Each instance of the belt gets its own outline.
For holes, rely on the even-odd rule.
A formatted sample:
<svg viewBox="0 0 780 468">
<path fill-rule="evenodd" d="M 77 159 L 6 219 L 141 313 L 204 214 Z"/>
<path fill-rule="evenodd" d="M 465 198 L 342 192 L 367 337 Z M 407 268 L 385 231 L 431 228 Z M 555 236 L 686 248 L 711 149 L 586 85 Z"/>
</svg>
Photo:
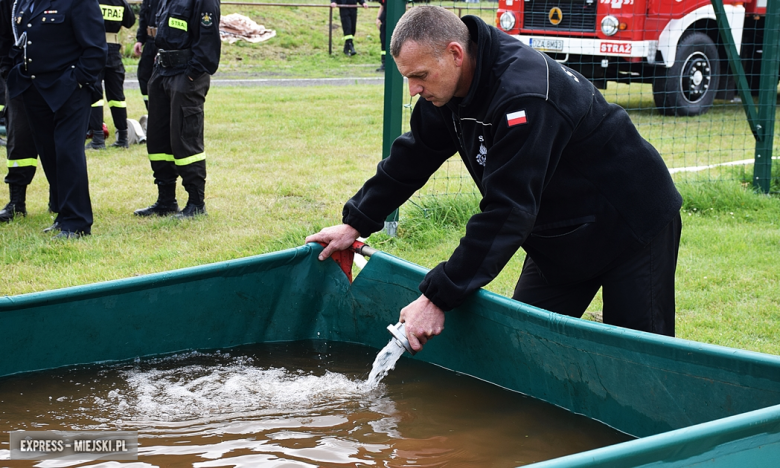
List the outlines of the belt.
<svg viewBox="0 0 780 468">
<path fill-rule="evenodd" d="M 172 68 L 185 67 L 188 63 L 192 55 L 191 49 L 167 50 L 159 49 L 156 58 L 155 62 L 165 68 Z"/>
<path fill-rule="evenodd" d="M 153 38 L 156 37 L 157 31 L 157 27 L 147 26 L 147 35 Z"/>
<path fill-rule="evenodd" d="M 106 39 L 107 43 L 118 44 L 120 43 L 119 39 L 119 35 L 118 33 L 114 33 L 106 32 Z"/>
</svg>

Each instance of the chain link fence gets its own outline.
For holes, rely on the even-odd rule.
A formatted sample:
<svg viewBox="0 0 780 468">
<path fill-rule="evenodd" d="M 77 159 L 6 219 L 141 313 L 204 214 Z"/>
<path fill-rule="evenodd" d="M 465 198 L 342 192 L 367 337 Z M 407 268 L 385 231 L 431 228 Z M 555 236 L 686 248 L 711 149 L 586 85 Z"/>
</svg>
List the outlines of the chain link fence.
<svg viewBox="0 0 780 468">
<path fill-rule="evenodd" d="M 596 85 L 607 100 L 625 108 L 641 134 L 659 150 L 677 183 L 729 180 L 752 186 L 757 145 L 740 96 L 713 8 L 709 1 L 599 0 L 502 0 L 498 2 L 429 2 L 450 9 L 460 15 L 473 14 L 581 73 Z M 751 96 L 757 103 L 765 35 L 780 39 L 780 31 L 766 31 L 766 2 L 724 4 L 731 33 L 738 46 Z M 423 197 L 476 192 L 476 188 L 457 156 L 444 165 L 418 196 Z M 774 124 L 773 166 L 770 192 L 780 191 L 780 172 L 777 168 L 780 149 L 779 126 Z M 772 105 L 778 104 L 778 69 L 775 61 L 774 79 L 771 83 Z M 405 104 L 404 129 L 408 128 L 410 103 Z"/>
</svg>

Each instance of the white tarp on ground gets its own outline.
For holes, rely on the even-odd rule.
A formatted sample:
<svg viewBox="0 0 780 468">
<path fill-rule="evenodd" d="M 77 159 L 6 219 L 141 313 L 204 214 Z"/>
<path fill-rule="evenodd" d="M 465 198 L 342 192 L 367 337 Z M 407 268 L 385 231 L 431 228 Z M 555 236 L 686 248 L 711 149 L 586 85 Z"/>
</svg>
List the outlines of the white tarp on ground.
<svg viewBox="0 0 780 468">
<path fill-rule="evenodd" d="M 261 42 L 276 36 L 276 31 L 267 29 L 246 16 L 236 13 L 220 17 L 220 36 L 222 40 L 231 44 L 239 40 L 244 40 L 253 43 Z"/>
</svg>

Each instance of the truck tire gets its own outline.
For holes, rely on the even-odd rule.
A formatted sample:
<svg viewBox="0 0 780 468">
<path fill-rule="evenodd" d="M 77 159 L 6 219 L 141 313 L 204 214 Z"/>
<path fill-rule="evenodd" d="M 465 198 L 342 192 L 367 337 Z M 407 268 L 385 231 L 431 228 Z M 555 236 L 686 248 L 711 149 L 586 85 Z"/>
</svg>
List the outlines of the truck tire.
<svg viewBox="0 0 780 468">
<path fill-rule="evenodd" d="M 682 37 L 677 47 L 676 60 L 672 67 L 662 70 L 661 75 L 656 77 L 653 82 L 653 92 L 655 105 L 663 115 L 694 116 L 706 113 L 711 107 L 718 88 L 719 66 L 719 60 L 717 48 L 711 38 L 705 34 L 700 32 L 687 33 Z"/>
</svg>

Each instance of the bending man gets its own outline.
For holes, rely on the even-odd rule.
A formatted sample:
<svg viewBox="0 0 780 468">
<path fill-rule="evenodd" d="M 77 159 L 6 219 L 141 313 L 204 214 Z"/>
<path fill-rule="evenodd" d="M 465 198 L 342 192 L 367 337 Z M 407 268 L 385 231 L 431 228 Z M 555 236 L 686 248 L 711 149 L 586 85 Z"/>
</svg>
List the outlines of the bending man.
<svg viewBox="0 0 780 468">
<path fill-rule="evenodd" d="M 465 235 L 451 256 L 428 273 L 420 285 L 421 296 L 400 312 L 411 345 L 416 351 L 444 327 L 444 312 L 461 305 L 473 292 L 492 281 L 520 247 L 528 253 L 513 298 L 561 314 L 580 317 L 599 289 L 603 287 L 604 323 L 670 336 L 674 335 L 674 278 L 681 228 L 679 212 L 682 200 L 659 153 L 640 136 L 625 110 L 607 102 L 587 79 L 473 16 L 461 18 L 440 7 L 418 6 L 403 15 L 392 36 L 390 50 L 402 75 L 408 79 L 411 96 L 420 95 L 410 120 L 411 131 L 395 139 L 389 157 L 380 162 L 376 174 L 344 205 L 342 223 L 307 237 L 306 241 L 327 243 L 319 258 L 349 247 L 358 236 L 366 236 L 381 229 L 386 217 L 424 185 L 430 176 L 454 153 L 459 153 L 482 194 L 479 212 L 468 221 Z"/>
</svg>

